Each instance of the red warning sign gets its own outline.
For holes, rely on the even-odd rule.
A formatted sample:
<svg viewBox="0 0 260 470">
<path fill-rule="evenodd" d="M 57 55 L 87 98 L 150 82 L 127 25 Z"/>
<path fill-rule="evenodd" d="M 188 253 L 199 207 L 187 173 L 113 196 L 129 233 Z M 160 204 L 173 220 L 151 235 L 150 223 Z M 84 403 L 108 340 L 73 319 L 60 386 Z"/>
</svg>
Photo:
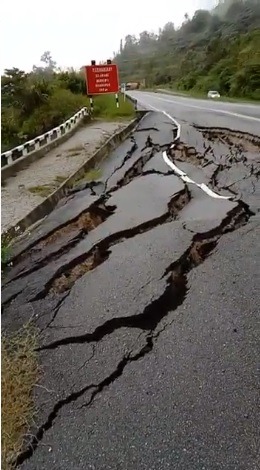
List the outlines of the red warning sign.
<svg viewBox="0 0 260 470">
<path fill-rule="evenodd" d="M 118 69 L 116 64 L 109 64 L 107 65 L 95 65 L 85 66 L 87 93 L 89 95 L 93 95 L 109 93 L 118 93 L 119 89 Z"/>
</svg>

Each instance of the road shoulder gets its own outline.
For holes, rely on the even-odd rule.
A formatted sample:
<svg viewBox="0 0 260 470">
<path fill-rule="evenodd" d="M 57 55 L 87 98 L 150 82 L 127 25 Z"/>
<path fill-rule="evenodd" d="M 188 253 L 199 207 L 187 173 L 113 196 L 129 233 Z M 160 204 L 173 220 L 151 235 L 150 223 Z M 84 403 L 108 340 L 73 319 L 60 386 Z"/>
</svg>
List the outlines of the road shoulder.
<svg viewBox="0 0 260 470">
<path fill-rule="evenodd" d="M 67 178 L 77 170 L 83 163 L 87 161 L 100 146 L 113 134 L 120 129 L 125 126 L 125 122 L 113 122 L 97 121 L 78 130 L 69 140 L 52 150 L 45 156 L 17 174 L 16 176 L 8 179 L 1 191 L 2 201 L 2 224 L 1 228 L 2 232 L 7 230 L 12 225 L 14 225 L 36 207 Z"/>
</svg>

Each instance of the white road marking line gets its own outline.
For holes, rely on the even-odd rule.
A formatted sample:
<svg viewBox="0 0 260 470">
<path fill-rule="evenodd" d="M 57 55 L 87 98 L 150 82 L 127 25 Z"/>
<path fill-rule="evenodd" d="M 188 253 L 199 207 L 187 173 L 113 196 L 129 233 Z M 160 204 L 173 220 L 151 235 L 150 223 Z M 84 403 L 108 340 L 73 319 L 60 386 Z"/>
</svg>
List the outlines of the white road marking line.
<svg viewBox="0 0 260 470">
<path fill-rule="evenodd" d="M 193 98 L 185 95 L 167 94 L 163 90 L 157 91 L 159 92 L 155 94 L 159 97 L 162 95 L 166 97 L 171 97 L 176 99 L 177 98 L 183 101 L 185 101 L 202 102 L 209 103 L 209 100 L 206 98 Z M 219 100 L 215 102 L 218 103 L 224 106 L 224 107 L 228 107 L 230 105 L 237 107 L 245 106 L 248 108 L 257 109 L 258 106 L 259 108 L 259 104 L 255 103 L 256 104 L 251 104 L 245 101 L 246 102 L 231 102 Z M 143 92 L 146 94 L 151 96 L 151 93 L 152 92 Z M 152 94 L 153 97 L 155 95 L 153 94 Z"/>
<path fill-rule="evenodd" d="M 187 183 L 192 183 L 196 184 L 196 182 L 192 180 L 189 176 L 185 175 L 183 177 L 182 175 L 182 180 Z"/>
<path fill-rule="evenodd" d="M 139 103 L 146 107 L 148 107 L 153 110 L 157 112 L 163 113 L 166 117 L 174 123 L 177 128 L 177 134 L 176 139 L 179 139 L 180 135 L 180 126 L 179 124 L 172 116 L 162 109 L 160 109 L 151 105 L 145 103 L 139 100 L 137 100 L 138 102 Z M 174 143 L 173 146 L 175 145 Z"/>
<path fill-rule="evenodd" d="M 171 103 L 186 107 L 203 110 L 216 113 L 220 113 L 229 115 L 235 117 L 252 120 L 255 121 L 260 122 L 260 118 L 232 112 L 221 109 L 204 107 L 181 102 L 179 101 L 171 100 L 164 98 L 159 98 L 158 96 L 150 95 L 148 95 L 155 99 L 169 103 Z M 141 103 L 146 106 L 148 106 L 144 103 Z M 157 110 L 159 109 L 153 108 Z"/>
<path fill-rule="evenodd" d="M 199 184 L 196 183 L 197 187 L 199 187 L 206 193 L 213 198 L 220 199 L 225 199 L 227 200 L 232 198 L 229 196 L 222 196 L 212 191 L 205 183 Z"/>
<path fill-rule="evenodd" d="M 228 196 L 223 196 L 219 195 L 211 190 L 205 183 L 199 184 L 194 181 L 190 178 L 171 161 L 167 155 L 166 151 L 165 150 L 162 154 L 165 162 L 174 172 L 178 174 L 183 181 L 186 182 L 194 184 L 201 189 L 207 194 L 213 198 L 218 199 L 223 199 L 228 200 L 232 198 Z"/>
<path fill-rule="evenodd" d="M 184 172 L 180 169 L 171 161 L 167 155 L 165 150 L 162 154 L 165 163 L 178 175 L 179 175 L 184 182 L 194 184 L 201 189 L 208 195 L 213 198 L 217 199 L 221 199 L 228 200 L 232 198 L 229 196 L 222 196 L 218 194 L 213 191 L 204 183 L 199 184 L 194 181 Z M 173 149 L 176 144 L 176 140 L 178 140 L 180 136 L 181 127 L 179 123 L 169 114 L 162 110 L 151 105 L 147 105 L 144 103 L 138 100 L 139 103 L 156 111 L 162 113 L 170 119 L 176 126 L 178 130 L 177 135 L 173 143 L 170 148 Z"/>
</svg>

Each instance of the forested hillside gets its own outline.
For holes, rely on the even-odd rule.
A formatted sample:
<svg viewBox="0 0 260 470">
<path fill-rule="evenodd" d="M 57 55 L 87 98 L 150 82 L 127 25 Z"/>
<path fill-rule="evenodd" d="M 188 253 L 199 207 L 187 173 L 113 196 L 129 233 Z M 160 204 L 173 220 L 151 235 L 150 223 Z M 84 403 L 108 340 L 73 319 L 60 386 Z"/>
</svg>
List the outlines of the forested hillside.
<svg viewBox="0 0 260 470">
<path fill-rule="evenodd" d="M 215 9 L 211 11 L 203 10 L 196 11 L 193 17 L 185 16 L 182 26 L 178 30 L 174 26 L 174 13 L 169 16 L 169 22 L 159 31 L 158 35 L 146 31 L 142 32 L 138 38 L 128 35 L 120 45 L 120 50 L 114 59 L 119 64 L 121 81 L 140 81 L 144 79 L 147 87 L 156 86 L 166 86 L 182 90 L 191 90 L 203 92 L 213 89 L 218 90 L 223 95 L 256 99 L 260 99 L 260 0 L 221 0 Z"/>
</svg>

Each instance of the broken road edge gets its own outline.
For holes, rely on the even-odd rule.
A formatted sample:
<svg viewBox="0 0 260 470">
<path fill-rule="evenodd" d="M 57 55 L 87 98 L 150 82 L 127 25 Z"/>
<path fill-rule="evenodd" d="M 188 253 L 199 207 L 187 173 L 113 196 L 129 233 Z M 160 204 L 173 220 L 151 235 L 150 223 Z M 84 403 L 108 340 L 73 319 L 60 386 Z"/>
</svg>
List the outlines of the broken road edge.
<svg viewBox="0 0 260 470">
<path fill-rule="evenodd" d="M 72 187 L 75 180 L 79 179 L 88 171 L 96 166 L 96 164 L 101 162 L 109 153 L 112 150 L 125 140 L 133 130 L 142 118 L 146 115 L 148 111 L 138 110 L 136 113 L 136 117 L 125 127 L 114 134 L 86 161 L 72 174 L 53 192 L 23 218 L 14 225 L 10 227 L 1 234 L 3 240 L 13 240 L 21 235 L 30 227 L 51 213 L 61 199 L 67 195 L 69 189 Z"/>
</svg>

